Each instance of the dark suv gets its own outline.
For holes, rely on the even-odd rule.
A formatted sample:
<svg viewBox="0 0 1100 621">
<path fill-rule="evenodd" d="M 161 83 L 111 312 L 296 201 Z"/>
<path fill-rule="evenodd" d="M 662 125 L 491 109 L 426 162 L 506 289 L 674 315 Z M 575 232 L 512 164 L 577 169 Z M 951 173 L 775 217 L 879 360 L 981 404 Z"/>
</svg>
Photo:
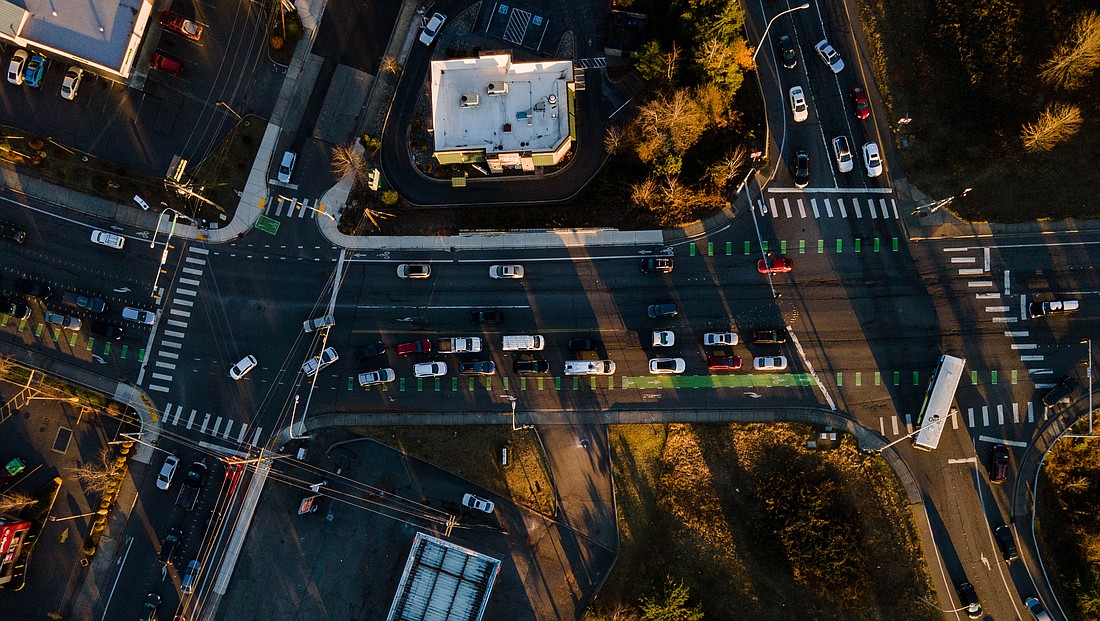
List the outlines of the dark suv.
<svg viewBox="0 0 1100 621">
<path fill-rule="evenodd" d="M 160 553 L 158 559 L 163 563 L 167 565 L 172 563 L 177 553 L 179 545 L 182 539 L 183 533 L 181 529 L 177 527 L 173 527 L 168 530 L 162 543 Z"/>
<path fill-rule="evenodd" d="M 16 283 L 16 290 L 25 295 L 44 301 L 52 295 L 52 290 L 49 286 L 24 279 L 19 279 Z"/>
<path fill-rule="evenodd" d="M 471 362 L 462 362 L 459 366 L 459 373 L 463 375 L 493 375 L 496 370 L 494 361 L 473 361 Z"/>
<path fill-rule="evenodd" d="M 513 364 L 513 371 L 518 374 L 523 375 L 544 374 L 549 372 L 549 363 L 545 360 L 540 359 L 536 360 L 516 360 Z"/>
<path fill-rule="evenodd" d="M 0 314 L 8 315 L 17 320 L 24 320 L 29 318 L 31 314 L 31 310 L 27 304 L 20 302 L 16 302 L 5 297 L 0 297 Z"/>
<path fill-rule="evenodd" d="M 779 35 L 776 40 L 776 51 L 781 60 L 782 66 L 787 69 L 794 69 L 797 65 L 797 55 L 790 36 L 786 35 Z"/>
<path fill-rule="evenodd" d="M 1001 483 L 1006 480 L 1009 463 L 1009 451 L 1006 445 L 998 444 L 992 447 L 991 456 L 991 474 L 990 479 L 992 483 Z"/>
<path fill-rule="evenodd" d="M 640 266 L 641 271 L 645 273 L 671 273 L 674 268 L 674 262 L 672 258 L 668 257 L 651 257 L 642 259 Z"/>
<path fill-rule="evenodd" d="M 1006 525 L 998 526 L 994 531 L 994 535 L 1001 550 L 1003 557 L 1006 562 L 1010 563 L 1018 558 L 1018 552 L 1011 529 Z"/>
<path fill-rule="evenodd" d="M 471 322 L 477 324 L 498 324 L 502 323 L 504 318 L 502 312 L 498 310 L 483 310 L 479 311 L 474 311 L 471 316 Z"/>
<path fill-rule="evenodd" d="M 974 619 L 981 618 L 983 611 L 973 586 L 968 582 L 964 582 L 957 585 L 957 590 L 963 609 L 969 618 Z"/>
<path fill-rule="evenodd" d="M 786 343 L 787 339 L 786 329 L 778 328 L 773 329 L 757 330 L 752 333 L 752 340 L 754 344 L 779 344 Z"/>
<path fill-rule="evenodd" d="M 580 337 L 571 339 L 568 344 L 568 348 L 572 351 L 576 352 L 581 351 L 596 351 L 602 344 L 599 339 L 590 337 Z"/>
<path fill-rule="evenodd" d="M 650 318 L 667 318 L 676 317 L 678 314 L 678 306 L 674 303 L 666 303 L 662 304 L 655 304 L 648 306 L 647 313 Z"/>
<path fill-rule="evenodd" d="M 1062 400 L 1071 397 L 1079 386 L 1079 382 L 1074 377 L 1068 377 L 1048 392 L 1042 399 L 1043 404 L 1048 407 L 1053 408 L 1059 404 Z"/>
</svg>

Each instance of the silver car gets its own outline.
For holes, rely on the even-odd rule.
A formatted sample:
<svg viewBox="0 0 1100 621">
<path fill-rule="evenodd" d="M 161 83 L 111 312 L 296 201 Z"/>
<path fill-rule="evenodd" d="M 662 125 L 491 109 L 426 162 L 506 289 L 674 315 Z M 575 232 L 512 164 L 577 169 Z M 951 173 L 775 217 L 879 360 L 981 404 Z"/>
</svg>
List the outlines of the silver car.
<svg viewBox="0 0 1100 621">
<path fill-rule="evenodd" d="M 386 368 L 358 374 L 358 382 L 361 387 L 366 387 L 388 383 L 395 381 L 395 371 L 391 368 Z"/>
<path fill-rule="evenodd" d="M 831 142 L 839 173 L 844 173 L 851 172 L 854 168 L 854 159 L 851 152 L 848 140 L 846 136 L 841 135 L 833 138 Z"/>
<path fill-rule="evenodd" d="M 307 377 L 312 376 L 320 370 L 333 363 L 339 359 L 339 355 L 333 347 L 327 347 L 319 356 L 315 356 L 306 361 L 302 366 L 302 370 Z"/>
</svg>

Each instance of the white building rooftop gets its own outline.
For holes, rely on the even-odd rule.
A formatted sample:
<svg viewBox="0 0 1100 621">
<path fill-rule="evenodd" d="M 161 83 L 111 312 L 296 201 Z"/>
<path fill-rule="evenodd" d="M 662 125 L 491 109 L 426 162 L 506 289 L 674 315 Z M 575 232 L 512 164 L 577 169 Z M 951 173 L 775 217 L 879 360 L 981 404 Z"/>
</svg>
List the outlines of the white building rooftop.
<svg viewBox="0 0 1100 621">
<path fill-rule="evenodd" d="M 501 564 L 499 560 L 424 533 L 417 532 L 386 621 L 481 621 Z"/>
</svg>

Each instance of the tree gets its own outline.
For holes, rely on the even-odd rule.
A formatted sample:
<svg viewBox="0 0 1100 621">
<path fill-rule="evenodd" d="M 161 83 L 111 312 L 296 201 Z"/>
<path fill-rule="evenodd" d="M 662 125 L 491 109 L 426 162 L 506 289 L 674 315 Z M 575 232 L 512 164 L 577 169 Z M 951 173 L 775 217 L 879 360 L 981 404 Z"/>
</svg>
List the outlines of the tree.
<svg viewBox="0 0 1100 621">
<path fill-rule="evenodd" d="M 700 606 L 688 606 L 689 590 L 683 582 L 675 583 L 669 578 L 661 595 L 643 597 L 641 601 L 642 617 L 645 621 L 701 621 L 704 617 Z"/>
<path fill-rule="evenodd" d="M 659 43 L 654 39 L 643 44 L 639 50 L 634 53 L 633 59 L 635 68 L 643 78 L 648 81 L 661 76 L 664 72 L 664 56 Z"/>
<path fill-rule="evenodd" d="M 1033 123 L 1025 124 L 1020 135 L 1026 150 L 1034 152 L 1042 152 L 1051 150 L 1056 146 L 1066 141 L 1078 131 L 1082 123 L 1081 109 L 1073 105 L 1055 102 L 1048 105 L 1040 114 L 1039 118 Z"/>
<path fill-rule="evenodd" d="M 380 71 L 391 73 L 395 75 L 401 72 L 404 68 L 397 61 L 395 57 L 388 55 L 383 55 L 380 60 Z"/>
<path fill-rule="evenodd" d="M 7 513 L 16 514 L 23 509 L 35 503 L 34 497 L 19 491 L 13 491 L 4 494 L 0 494 L 0 513 Z"/>
<path fill-rule="evenodd" d="M 350 174 L 354 175 L 353 185 L 358 185 L 368 175 L 368 166 L 365 158 L 353 142 L 345 145 L 338 145 L 332 148 L 331 155 L 331 164 L 334 174 L 341 178 Z"/>
<path fill-rule="evenodd" d="M 125 460 L 114 459 L 108 446 L 101 450 L 99 461 L 86 463 L 68 470 L 82 483 L 88 492 L 97 495 L 102 495 L 117 483 L 125 467 Z"/>
<path fill-rule="evenodd" d="M 1093 12 L 1086 12 L 1077 17 L 1068 40 L 1057 47 L 1047 61 L 1041 66 L 1040 78 L 1048 84 L 1068 90 L 1072 90 L 1082 87 L 1100 65 L 1100 14 Z"/>
</svg>

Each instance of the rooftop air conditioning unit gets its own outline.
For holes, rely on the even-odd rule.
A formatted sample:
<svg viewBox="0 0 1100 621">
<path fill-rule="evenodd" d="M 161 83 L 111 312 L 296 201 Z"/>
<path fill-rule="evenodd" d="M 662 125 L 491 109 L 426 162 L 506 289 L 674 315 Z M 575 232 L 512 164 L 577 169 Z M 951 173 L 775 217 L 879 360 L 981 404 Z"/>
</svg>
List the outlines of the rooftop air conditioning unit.
<svg viewBox="0 0 1100 621">
<path fill-rule="evenodd" d="M 489 83 L 487 87 L 487 91 L 488 95 L 502 95 L 508 92 L 508 83 Z"/>
<path fill-rule="evenodd" d="M 476 93 L 469 93 L 461 95 L 460 99 L 460 103 L 461 107 L 473 107 L 478 106 L 479 102 L 479 95 Z"/>
</svg>

